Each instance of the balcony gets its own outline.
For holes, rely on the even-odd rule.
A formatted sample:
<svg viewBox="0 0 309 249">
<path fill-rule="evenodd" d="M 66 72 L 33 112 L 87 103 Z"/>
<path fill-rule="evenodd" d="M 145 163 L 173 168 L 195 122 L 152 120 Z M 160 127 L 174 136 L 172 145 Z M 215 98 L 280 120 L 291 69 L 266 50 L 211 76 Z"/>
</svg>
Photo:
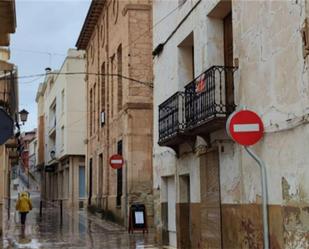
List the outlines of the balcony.
<svg viewBox="0 0 309 249">
<path fill-rule="evenodd" d="M 11 71 L 4 71 L 4 73 L 0 73 L 0 106 L 12 117 L 14 117 L 18 109 L 17 102 L 18 102 L 17 93 L 17 72 L 15 69 Z M 1 68 L 1 63 L 0 66 Z"/>
<path fill-rule="evenodd" d="M 173 147 L 173 145 L 177 145 L 181 139 L 181 135 L 183 134 L 185 126 L 184 117 L 184 112 L 185 96 L 184 92 L 177 92 L 159 106 L 159 145 L 163 146 L 168 146 Z"/>
<path fill-rule="evenodd" d="M 224 128 L 227 118 L 235 109 L 234 98 L 233 75 L 237 68 L 221 66 L 212 66 L 201 75 L 185 86 L 184 92 L 178 92 L 171 97 L 159 106 L 159 145 L 170 147 L 174 149 L 182 142 L 197 135 L 207 138 L 211 132 Z"/>
<path fill-rule="evenodd" d="M 235 67 L 216 66 L 212 66 L 201 75 L 191 82 L 185 87 L 185 97 L 186 95 L 185 106 L 186 132 L 196 135 L 207 135 L 211 132 L 225 127 L 226 119 L 235 109 L 234 98 L 233 75 L 236 69 Z"/>
</svg>

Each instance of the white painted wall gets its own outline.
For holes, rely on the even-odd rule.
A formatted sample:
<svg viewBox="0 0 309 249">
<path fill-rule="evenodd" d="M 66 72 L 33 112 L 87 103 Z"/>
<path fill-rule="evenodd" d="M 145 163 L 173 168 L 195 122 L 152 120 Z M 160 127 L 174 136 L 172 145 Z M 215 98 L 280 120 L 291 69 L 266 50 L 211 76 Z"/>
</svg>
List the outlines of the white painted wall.
<svg viewBox="0 0 309 249">
<path fill-rule="evenodd" d="M 57 75 L 49 74 L 45 81 L 47 85 L 44 96 L 45 129 L 45 141 L 46 145 L 45 150 L 45 162 L 50 161 L 50 153 L 52 141 L 49 135 L 49 127 L 51 116 L 50 108 L 56 100 L 56 142 L 55 146 L 56 152 L 56 157 L 60 158 L 66 155 L 85 155 L 84 140 L 86 137 L 86 100 L 84 96 L 85 92 L 85 61 L 84 52 L 69 48 L 67 56 L 60 70 L 58 71 L 52 71 Z M 79 74 L 69 75 L 66 73 L 81 73 Z M 63 131 L 64 133 L 62 137 L 62 127 L 64 127 Z M 50 84 L 53 79 L 54 83 Z M 64 91 L 64 98 L 62 95 Z M 63 136 L 64 141 L 61 140 Z M 64 99 L 64 105 L 62 102 Z"/>
<path fill-rule="evenodd" d="M 154 141 L 154 188 L 160 185 L 160 176 L 190 174 L 190 190 L 191 202 L 200 202 L 200 191 L 199 158 L 194 154 L 189 151 L 193 149 L 183 145 L 181 148 L 181 157 L 177 158 L 172 150 L 166 147 L 161 147 L 157 144 L 158 140 L 158 106 L 176 92 L 184 90 L 184 86 L 191 80 L 185 78 L 188 73 L 184 71 L 184 61 L 186 56 L 185 51 L 181 51 L 178 47 L 189 34 L 193 32 L 194 42 L 194 75 L 196 77 L 212 65 L 223 65 L 223 25 L 222 21 L 207 18 L 207 13 L 215 6 L 218 1 L 201 1 L 195 9 L 169 41 L 165 45 L 162 53 L 154 58 Z M 180 7 L 178 7 L 178 1 L 154 1 L 153 12 L 154 22 L 155 28 L 153 37 L 154 49 L 158 44 L 163 43 L 184 17 L 199 1 L 193 0 L 188 0 Z M 179 200 L 179 193 L 176 193 L 177 200 Z M 178 176 L 176 179 L 178 185 Z"/>
</svg>

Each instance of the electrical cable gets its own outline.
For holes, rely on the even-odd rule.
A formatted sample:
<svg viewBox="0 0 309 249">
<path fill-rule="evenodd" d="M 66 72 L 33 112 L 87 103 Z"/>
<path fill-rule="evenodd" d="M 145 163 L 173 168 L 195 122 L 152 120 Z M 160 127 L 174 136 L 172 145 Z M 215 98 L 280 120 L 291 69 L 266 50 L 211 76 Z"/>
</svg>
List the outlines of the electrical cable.
<svg viewBox="0 0 309 249">
<path fill-rule="evenodd" d="M 127 80 L 138 83 L 148 86 L 152 88 L 153 87 L 153 83 L 152 82 L 148 82 L 142 81 L 132 78 L 123 75 L 117 74 L 106 74 L 96 73 L 78 72 L 62 73 L 58 72 L 51 72 L 49 73 L 28 75 L 13 77 L 15 79 L 22 79 L 38 77 L 43 77 L 49 75 L 90 75 L 101 76 L 120 77 Z M 19 84 L 23 84 L 25 83 L 21 83 Z M 4 80 L 2 79 L 0 79 L 0 80 Z M 7 80 L 6 78 L 5 80 Z"/>
<path fill-rule="evenodd" d="M 12 51 L 21 52 L 29 53 L 40 54 L 52 55 L 65 57 L 66 55 L 64 54 L 52 52 L 42 51 L 34 50 L 22 49 L 10 47 L 11 52 Z"/>
</svg>

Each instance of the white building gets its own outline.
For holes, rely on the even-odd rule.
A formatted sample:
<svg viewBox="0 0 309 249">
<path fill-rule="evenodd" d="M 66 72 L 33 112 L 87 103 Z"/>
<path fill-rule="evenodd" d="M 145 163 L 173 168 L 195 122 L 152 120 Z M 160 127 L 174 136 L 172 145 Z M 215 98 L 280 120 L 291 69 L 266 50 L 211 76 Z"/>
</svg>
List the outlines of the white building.
<svg viewBox="0 0 309 249">
<path fill-rule="evenodd" d="M 43 105 L 44 111 L 44 122 L 41 120 L 40 124 L 44 124 L 44 128 L 38 130 L 44 130 L 44 136 L 45 146 L 44 150 L 45 166 L 45 178 L 43 183 L 42 192 L 46 199 L 51 200 L 63 200 L 68 206 L 81 207 L 86 199 L 85 178 L 85 146 L 84 142 L 86 135 L 86 117 L 85 78 L 85 57 L 84 52 L 70 49 L 66 58 L 60 70 L 48 72 L 44 84 L 39 89 L 40 93 L 36 96 L 44 96 L 44 103 L 39 103 L 39 110 Z"/>
<path fill-rule="evenodd" d="M 309 38 L 309 31 L 305 21 L 308 17 L 309 1 L 251 1 L 189 0 L 171 1 L 159 0 L 154 2 L 154 107 L 154 190 L 159 197 L 155 205 L 158 234 L 164 244 L 179 248 L 263 248 L 263 240 L 260 175 L 259 169 L 243 148 L 230 140 L 225 131 L 226 117 L 237 107 L 246 106 L 261 115 L 265 126 L 265 135 L 262 141 L 252 148 L 266 162 L 268 181 L 269 236 L 271 248 L 309 248 L 309 228 L 308 217 L 309 197 L 308 170 L 309 158 L 307 149 L 309 138 L 308 114 L 309 107 L 308 58 L 304 59 L 309 50 L 303 37 Z"/>
</svg>

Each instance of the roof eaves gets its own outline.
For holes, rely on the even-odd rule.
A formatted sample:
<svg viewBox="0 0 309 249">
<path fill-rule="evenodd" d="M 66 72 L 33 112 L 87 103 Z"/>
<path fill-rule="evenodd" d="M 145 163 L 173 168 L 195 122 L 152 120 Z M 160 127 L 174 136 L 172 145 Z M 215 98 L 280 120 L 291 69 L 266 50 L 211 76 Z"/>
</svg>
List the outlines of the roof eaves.
<svg viewBox="0 0 309 249">
<path fill-rule="evenodd" d="M 90 6 L 85 20 L 81 31 L 75 46 L 79 49 L 86 49 L 93 32 L 96 24 L 100 16 L 104 6 L 105 2 L 105 0 L 92 0 L 91 4 Z"/>
</svg>

